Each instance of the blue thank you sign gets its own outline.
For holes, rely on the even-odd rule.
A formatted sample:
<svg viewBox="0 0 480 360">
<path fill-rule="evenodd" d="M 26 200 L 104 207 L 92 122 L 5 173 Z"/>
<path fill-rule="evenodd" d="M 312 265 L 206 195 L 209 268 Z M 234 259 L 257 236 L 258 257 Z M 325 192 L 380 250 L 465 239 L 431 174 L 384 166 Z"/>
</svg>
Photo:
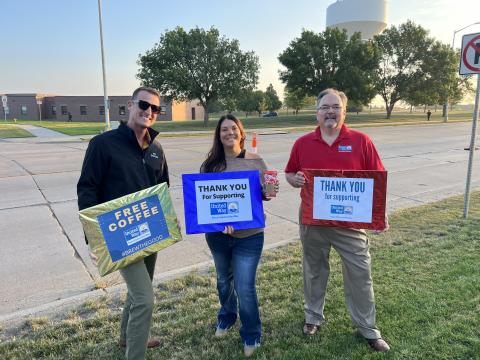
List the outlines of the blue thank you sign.
<svg viewBox="0 0 480 360">
<path fill-rule="evenodd" d="M 185 222 L 187 234 L 223 231 L 226 225 L 232 225 L 235 230 L 254 228 L 261 228 L 265 226 L 259 170 L 249 171 L 225 172 L 218 173 L 182 174 Z"/>
<path fill-rule="evenodd" d="M 163 211 L 158 196 L 154 195 L 132 203 L 128 205 L 100 215 L 97 218 L 109 252 L 113 262 L 120 260 L 149 246 L 170 237 L 169 232 Z"/>
</svg>

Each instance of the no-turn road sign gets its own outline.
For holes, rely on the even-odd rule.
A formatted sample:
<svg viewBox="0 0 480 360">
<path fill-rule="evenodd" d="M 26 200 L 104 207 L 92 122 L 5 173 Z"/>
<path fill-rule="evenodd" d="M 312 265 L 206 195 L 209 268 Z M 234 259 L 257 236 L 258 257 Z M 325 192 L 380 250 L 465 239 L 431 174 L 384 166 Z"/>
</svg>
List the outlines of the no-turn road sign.
<svg viewBox="0 0 480 360">
<path fill-rule="evenodd" d="M 460 75 L 476 74 L 480 74 L 480 32 L 475 34 L 470 34 L 462 36 L 462 45 L 460 61 L 460 69 L 459 71 Z"/>
</svg>

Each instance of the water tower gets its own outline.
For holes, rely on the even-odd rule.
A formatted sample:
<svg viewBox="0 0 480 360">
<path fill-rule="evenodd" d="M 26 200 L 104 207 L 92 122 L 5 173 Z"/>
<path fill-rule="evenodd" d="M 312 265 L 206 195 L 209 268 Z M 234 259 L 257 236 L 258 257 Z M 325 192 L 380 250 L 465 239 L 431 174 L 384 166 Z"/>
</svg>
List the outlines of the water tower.
<svg viewBox="0 0 480 360">
<path fill-rule="evenodd" d="M 387 0 L 338 0 L 327 8 L 327 19 L 326 21 L 327 27 L 336 27 L 342 29 L 346 29 L 349 37 L 355 32 L 361 32 L 361 36 L 364 40 L 373 38 L 373 36 L 383 31 L 387 25 Z"/>
</svg>

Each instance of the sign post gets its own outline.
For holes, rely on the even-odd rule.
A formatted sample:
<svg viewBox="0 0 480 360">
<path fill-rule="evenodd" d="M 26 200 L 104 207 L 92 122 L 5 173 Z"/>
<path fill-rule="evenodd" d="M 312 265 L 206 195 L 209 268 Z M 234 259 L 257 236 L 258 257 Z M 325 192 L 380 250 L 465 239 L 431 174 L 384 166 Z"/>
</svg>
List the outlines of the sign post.
<svg viewBox="0 0 480 360">
<path fill-rule="evenodd" d="M 37 99 L 36 102 L 38 106 L 39 112 L 39 119 L 41 123 L 42 120 L 42 113 L 41 109 L 42 101 L 41 99 Z"/>
<path fill-rule="evenodd" d="M 4 112 L 4 120 L 6 123 L 6 116 L 8 107 L 7 103 L 8 99 L 6 95 L 2 95 L 2 104 Z"/>
<path fill-rule="evenodd" d="M 460 60 L 460 67 L 459 71 L 460 75 L 477 74 L 477 86 L 476 91 L 474 111 L 472 125 L 469 157 L 464 202 L 464 211 L 463 216 L 466 220 L 468 216 L 470 197 L 470 191 L 471 175 L 475 145 L 476 129 L 478 120 L 480 89 L 480 33 L 464 35 L 462 39 L 462 46 Z"/>
</svg>

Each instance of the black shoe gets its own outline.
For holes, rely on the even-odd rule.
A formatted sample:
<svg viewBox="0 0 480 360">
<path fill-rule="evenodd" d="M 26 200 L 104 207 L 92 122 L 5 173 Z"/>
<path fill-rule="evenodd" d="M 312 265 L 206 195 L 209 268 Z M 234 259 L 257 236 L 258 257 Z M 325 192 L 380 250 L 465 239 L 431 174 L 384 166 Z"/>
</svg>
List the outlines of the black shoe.
<svg viewBox="0 0 480 360">
<path fill-rule="evenodd" d="M 320 325 L 314 324 L 305 323 L 303 329 L 303 334 L 307 336 L 311 336 L 315 335 L 320 328 Z"/>
<path fill-rule="evenodd" d="M 374 351 L 379 352 L 388 352 L 390 349 L 390 347 L 387 342 L 380 338 L 378 339 L 367 339 L 369 345 Z"/>
</svg>

